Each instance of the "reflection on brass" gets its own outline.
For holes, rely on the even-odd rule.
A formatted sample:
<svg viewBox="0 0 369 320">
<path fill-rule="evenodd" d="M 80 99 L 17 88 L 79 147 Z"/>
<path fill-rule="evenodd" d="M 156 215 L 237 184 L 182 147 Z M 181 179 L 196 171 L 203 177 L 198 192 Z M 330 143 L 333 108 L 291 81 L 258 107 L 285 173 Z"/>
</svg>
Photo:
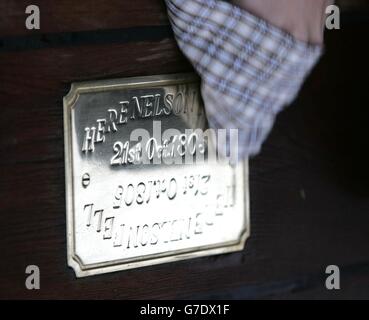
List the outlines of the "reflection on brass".
<svg viewBox="0 0 369 320">
<path fill-rule="evenodd" d="M 187 129 L 206 129 L 206 118 L 202 104 L 198 79 L 195 75 L 182 74 L 79 83 L 73 84 L 69 93 L 64 99 L 64 121 L 67 209 L 67 229 L 68 263 L 79 277 L 204 256 L 242 250 L 249 233 L 248 165 L 246 161 L 235 166 L 217 162 L 208 155 L 208 161 L 194 164 L 140 163 L 136 161 L 140 155 L 142 143 L 131 140 L 136 129 L 144 129 L 154 136 L 153 123 L 159 123 L 162 131 L 173 128 L 182 133 Z M 153 157 L 158 155 L 158 150 L 153 150 Z M 172 155 L 168 151 L 166 159 Z M 159 155 L 164 159 L 164 152 Z M 161 141 L 154 141 L 160 145 Z"/>
</svg>

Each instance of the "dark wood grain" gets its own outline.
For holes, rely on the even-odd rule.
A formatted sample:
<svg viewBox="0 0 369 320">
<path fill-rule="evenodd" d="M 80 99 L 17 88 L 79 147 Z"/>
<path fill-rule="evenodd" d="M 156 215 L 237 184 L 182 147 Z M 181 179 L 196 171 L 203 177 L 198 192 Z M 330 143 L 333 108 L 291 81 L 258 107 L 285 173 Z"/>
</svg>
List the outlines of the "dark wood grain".
<svg viewBox="0 0 369 320">
<path fill-rule="evenodd" d="M 41 26 L 40 30 L 28 30 L 25 26 L 25 21 L 28 15 L 25 12 L 26 7 L 31 4 L 28 0 L 9 0 L 0 2 L 0 37 L 9 36 L 22 36 L 36 34 L 41 34 L 67 32 L 92 31 L 110 29 L 120 29 L 129 27 L 165 25 L 169 23 L 165 11 L 164 0 L 107 0 L 103 1 L 89 0 L 60 0 L 56 1 L 42 0 L 38 0 L 36 4 L 39 6 L 41 15 Z M 338 0 L 337 3 L 344 10 L 357 10 L 368 9 L 369 6 L 366 0 Z"/>
<path fill-rule="evenodd" d="M 166 15 L 164 1 L 162 0 L 137 0 L 133 1 L 129 0 L 81 0 L 77 1 L 73 0 L 59 0 L 55 1 L 45 0 L 39 0 L 34 3 L 27 0 L 7 0 L 0 2 L 0 37 L 7 36 L 31 35 L 37 33 L 54 33 L 65 32 L 92 31 L 108 29 L 118 29 L 130 27 L 159 25 L 168 24 L 168 20 Z M 25 12 L 26 7 L 31 4 L 37 4 L 40 9 L 40 30 L 30 30 L 26 29 L 25 24 L 26 17 L 28 16 Z"/>
<path fill-rule="evenodd" d="M 73 81 L 182 72 L 192 69 L 179 52 L 173 39 L 124 43 L 75 45 L 0 53 L 0 239 L 0 298 L 131 298 L 188 298 L 221 297 L 244 298 L 266 297 L 337 298 L 369 297 L 369 139 L 368 112 L 369 98 L 367 84 L 369 44 L 362 41 L 362 34 L 368 34 L 368 27 L 356 25 L 337 32 L 328 32 L 326 55 L 312 75 L 295 103 L 278 117 L 277 123 L 261 154 L 252 160 L 250 166 L 251 214 L 251 236 L 243 252 L 155 266 L 80 279 L 76 279 L 73 271 L 67 267 L 66 255 L 64 162 L 62 99 Z M 324 287 L 324 269 L 330 263 L 342 267 L 342 289 L 338 292 L 328 292 Z M 41 291 L 27 291 L 24 285 L 26 265 L 37 264 L 41 271 Z"/>
</svg>

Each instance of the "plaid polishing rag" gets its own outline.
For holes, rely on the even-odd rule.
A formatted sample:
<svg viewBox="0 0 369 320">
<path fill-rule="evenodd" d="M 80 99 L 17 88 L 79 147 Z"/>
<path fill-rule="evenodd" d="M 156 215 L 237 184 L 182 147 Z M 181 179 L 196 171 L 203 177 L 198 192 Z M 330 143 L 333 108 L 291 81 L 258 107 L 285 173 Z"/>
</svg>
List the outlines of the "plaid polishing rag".
<svg viewBox="0 0 369 320">
<path fill-rule="evenodd" d="M 179 47 L 191 62 L 202 79 L 202 94 L 210 127 L 214 129 L 238 129 L 238 158 L 243 158 L 257 154 L 271 129 L 277 113 L 285 106 L 291 103 L 295 98 L 307 75 L 321 56 L 322 52 L 322 46 L 312 45 L 296 40 L 293 36 L 240 8 L 227 2 L 218 0 L 166 0 L 169 17 Z"/>
</svg>

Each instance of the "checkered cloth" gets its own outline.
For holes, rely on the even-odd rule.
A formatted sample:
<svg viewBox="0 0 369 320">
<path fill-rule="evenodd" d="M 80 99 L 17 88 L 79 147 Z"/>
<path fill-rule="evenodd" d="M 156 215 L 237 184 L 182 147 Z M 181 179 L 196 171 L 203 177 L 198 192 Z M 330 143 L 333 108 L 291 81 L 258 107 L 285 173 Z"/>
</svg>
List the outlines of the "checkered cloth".
<svg viewBox="0 0 369 320">
<path fill-rule="evenodd" d="M 277 114 L 285 106 L 291 103 L 295 98 L 307 75 L 319 58 L 322 52 L 322 46 L 315 46 L 296 40 L 293 36 L 240 8 L 225 1 L 213 0 L 166 0 L 169 16 L 179 47 L 192 63 L 202 79 L 202 94 L 210 127 L 217 129 L 231 129 L 238 128 L 238 156 L 242 158 L 257 154 L 271 129 Z"/>
</svg>

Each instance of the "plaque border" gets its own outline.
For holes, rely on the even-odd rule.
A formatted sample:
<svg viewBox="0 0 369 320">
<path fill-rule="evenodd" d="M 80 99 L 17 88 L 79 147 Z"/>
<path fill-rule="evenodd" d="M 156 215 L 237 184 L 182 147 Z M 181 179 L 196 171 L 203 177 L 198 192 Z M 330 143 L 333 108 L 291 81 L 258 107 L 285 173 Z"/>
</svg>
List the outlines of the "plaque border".
<svg viewBox="0 0 369 320">
<path fill-rule="evenodd" d="M 73 190 L 72 139 L 72 111 L 79 96 L 84 93 L 95 92 L 101 92 L 109 90 L 131 89 L 150 86 L 160 86 L 180 84 L 199 81 L 199 77 L 193 73 L 183 73 L 179 74 L 173 74 L 103 80 L 79 82 L 75 82 L 71 84 L 71 88 L 67 95 L 63 97 L 65 165 L 66 214 L 67 260 L 68 266 L 72 268 L 75 272 L 76 277 L 83 277 L 119 271 L 148 266 L 214 255 L 229 253 L 243 250 L 246 242 L 250 235 L 250 215 L 249 192 L 249 170 L 248 159 L 244 160 L 242 165 L 244 190 L 244 228 L 239 238 L 235 241 L 213 245 L 196 247 L 163 253 L 147 255 L 141 259 L 136 257 L 122 261 L 118 260 L 111 262 L 103 262 L 95 264 L 85 265 L 75 252 L 74 237 L 74 225 Z"/>
</svg>

